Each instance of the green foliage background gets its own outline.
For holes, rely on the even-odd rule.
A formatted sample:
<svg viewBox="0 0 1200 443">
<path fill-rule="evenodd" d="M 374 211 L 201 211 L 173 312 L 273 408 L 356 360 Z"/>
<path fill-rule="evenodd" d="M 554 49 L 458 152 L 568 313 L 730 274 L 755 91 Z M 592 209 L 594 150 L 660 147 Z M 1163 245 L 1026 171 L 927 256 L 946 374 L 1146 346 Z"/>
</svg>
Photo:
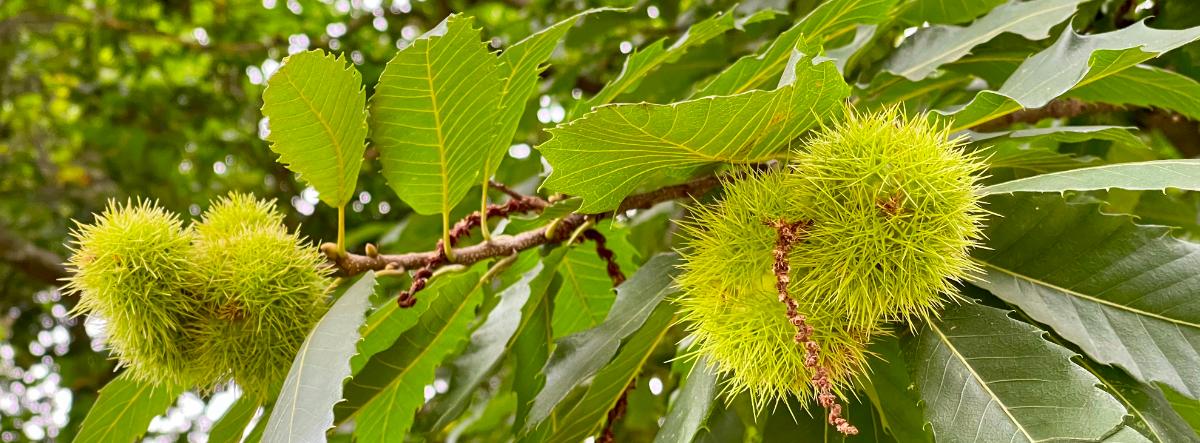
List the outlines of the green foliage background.
<svg viewBox="0 0 1200 443">
<path fill-rule="evenodd" d="M 937 371 L 967 377 L 972 371 L 930 340 L 946 324 L 986 332 L 998 329 L 1051 355 L 1088 354 L 1075 365 L 1064 357 L 1046 367 L 1082 396 L 1099 395 L 1107 414 L 1129 424 L 1107 438 L 1192 441 L 1200 421 L 1195 372 L 1167 380 L 1158 376 L 1199 362 L 1186 347 L 1158 356 L 1132 356 L 1084 343 L 1088 328 L 1107 318 L 1128 326 L 1142 319 L 1119 309 L 1081 307 L 1082 324 L 1060 318 L 1074 293 L 1120 305 L 1141 295 L 1137 286 L 1071 286 L 1104 268 L 1069 264 L 1088 252 L 1114 266 L 1126 257 L 1191 257 L 1200 228 L 1200 201 L 1195 192 L 1168 188 L 1196 189 L 1194 162 L 1159 169 L 1103 170 L 1088 177 L 1040 176 L 1025 182 L 1007 181 L 1082 167 L 1200 156 L 1200 48 L 1188 28 L 1200 25 L 1200 6 L 1189 1 L 1035 0 L 1065 8 L 1060 17 L 1026 30 L 996 11 L 1035 7 L 1018 1 L 872 0 L 721 1 L 285 1 L 84 2 L 7 0 L 0 3 L 0 257 L 0 440 L 73 439 L 99 392 L 136 392 L 139 388 L 118 375 L 83 320 L 66 316 L 75 301 L 55 291 L 72 219 L 88 223 L 110 198 L 153 197 L 171 211 L 198 216 L 212 198 L 236 189 L 279 200 L 288 224 L 317 241 L 337 240 L 337 211 L 323 204 L 309 184 L 275 161 L 262 112 L 264 85 L 287 55 L 315 48 L 342 54 L 360 74 L 368 99 L 391 57 L 454 11 L 472 17 L 492 52 L 591 7 L 630 7 L 629 11 L 592 14 L 568 31 L 518 119 L 513 151 L 496 170 L 496 179 L 533 193 L 545 168 L 538 149 L 557 122 L 572 121 L 580 144 L 589 143 L 588 125 L 604 129 L 617 117 L 640 116 L 641 108 L 616 106 L 585 116 L 589 107 L 606 103 L 663 102 L 773 88 L 782 75 L 802 80 L 800 92 L 842 73 L 855 105 L 866 110 L 902 102 L 908 111 L 953 110 L 958 130 L 1063 96 L 1085 110 L 1052 124 L 1034 122 L 974 127 L 975 146 L 991 155 L 990 190 L 1072 190 L 1067 196 L 991 197 L 988 207 L 1017 221 L 992 226 L 992 240 L 1025 239 L 1024 232 L 1074 233 L 1068 240 L 1094 244 L 1102 233 L 1083 228 L 1110 225 L 1132 252 L 1076 250 L 1027 252 L 1030 245 L 1011 245 L 1027 263 L 1000 254 L 981 256 L 995 277 L 970 295 L 993 307 L 1021 308 L 1011 316 L 986 307 L 953 308 L 914 337 L 877 343 L 881 356 L 943 352 L 906 369 L 889 366 L 875 373 L 848 416 L 865 429 L 859 440 L 928 440 L 923 419 L 943 413 L 941 393 L 904 389 L 934 361 Z M 698 441 L 771 440 L 828 432 L 817 419 L 795 422 L 784 412 L 755 418 L 743 402 L 670 402 L 672 392 L 711 399 L 716 376 L 682 361 L 669 362 L 681 337 L 668 312 L 632 295 L 613 294 L 592 252 L 576 247 L 559 258 L 557 278 L 537 273 L 542 260 L 524 254 L 499 280 L 541 288 L 547 299 L 527 307 L 512 342 L 487 344 L 514 354 L 496 363 L 502 386 L 468 396 L 450 390 L 454 405 L 439 405 L 401 425 L 441 439 L 446 422 L 458 417 L 452 431 L 462 440 L 487 441 L 499 429 L 518 430 L 527 419 L 516 405 L 534 402 L 533 421 L 551 416 L 570 425 L 530 433 L 530 438 L 582 440 L 606 409 L 552 406 L 603 404 L 636 375 L 619 441 L 650 441 L 695 433 L 697 423 L 674 421 L 660 435 L 658 417 L 709 417 Z M 384 156 L 370 144 L 347 210 L 346 248 L 357 252 L 369 241 L 389 253 L 432 250 L 445 224 L 477 208 L 480 196 L 476 186 L 446 214 L 418 215 L 395 195 Z M 465 293 L 408 311 L 430 325 L 392 314 L 387 299 L 408 281 L 381 278 L 366 328 L 378 333 L 358 347 L 361 354 L 386 353 L 396 338 L 438 344 L 448 353 L 483 345 L 467 339 L 471 318 L 451 316 L 461 306 L 499 309 L 507 298 L 497 290 L 469 291 L 474 281 L 461 275 L 436 281 L 427 293 Z M 239 402 L 214 426 L 220 408 L 191 393 L 155 392 L 133 409 L 147 422 L 174 401 L 175 406 L 149 433 L 161 439 L 239 435 L 258 405 Z M 631 186 L 576 186 L 559 175 L 546 185 L 584 197 L 584 209 L 611 209 L 627 193 L 711 172 L 721 164 L 769 161 L 772 153 L 702 159 L 658 147 L 646 152 L 673 167 L 641 170 Z M 678 204 L 668 204 L 604 228 L 627 273 L 675 245 L 669 219 L 683 214 Z M 568 376 L 536 378 L 541 362 L 597 349 L 614 365 L 590 369 L 596 378 L 585 390 Z M 1189 340 L 1197 340 L 1196 293 L 1186 276 L 1193 261 L 1178 261 L 1177 289 L 1138 308 L 1168 311 L 1176 303 Z M 818 50 L 839 61 L 787 74 L 745 56 L 760 53 L 783 59 L 796 47 Z M 1061 80 L 1068 60 L 1112 69 L 1038 98 L 1030 81 Z M 906 65 L 943 49 L 926 40 L 925 22 L 972 46 L 958 57 L 932 57 L 927 71 Z M 1021 65 L 1061 38 L 1080 38 L 1078 47 L 1106 50 Z M 603 175 L 592 159 L 560 153 L 559 174 Z M 792 27 L 821 4 L 836 3 L 855 13 Z M 1143 334 L 1128 334 L 1131 349 L 1171 346 L 1153 325 Z M 1101 201 L 1105 212 L 1133 214 L 1139 222 L 1176 228 L 1170 231 L 1135 229 L 1124 219 L 1098 215 Z M 644 324 L 615 334 L 605 318 L 636 313 Z M 581 331 L 594 336 L 545 356 L 548 342 Z M 763 103 L 794 103 L 772 91 L 738 97 Z M 1124 33 L 1111 42 L 1064 35 L 1068 26 L 1081 34 Z M 388 380 L 360 354 L 350 365 Z M 1049 427 L 1027 434 L 1050 437 L 1079 430 Z M 447 337 L 425 333 L 432 324 L 458 328 Z M 655 281 L 638 281 L 639 295 L 660 293 Z M 444 381 L 450 372 L 431 361 L 425 371 Z M 933 433 L 970 434 L 970 429 L 946 429 L 934 419 Z M 917 391 L 932 413 L 915 416 Z M 510 231 L 535 226 L 538 221 L 512 220 Z M 558 306 L 570 306 L 573 317 L 548 314 Z M 1143 19 L 1149 28 L 1179 30 L 1170 34 L 1139 30 Z M 1103 392 L 1086 388 L 1090 376 L 1101 382 Z M 1051 283 L 1033 290 L 1020 284 L 1032 280 Z M 402 378 L 396 386 L 422 392 Z M 556 142 L 544 146 L 553 161 Z"/>
</svg>

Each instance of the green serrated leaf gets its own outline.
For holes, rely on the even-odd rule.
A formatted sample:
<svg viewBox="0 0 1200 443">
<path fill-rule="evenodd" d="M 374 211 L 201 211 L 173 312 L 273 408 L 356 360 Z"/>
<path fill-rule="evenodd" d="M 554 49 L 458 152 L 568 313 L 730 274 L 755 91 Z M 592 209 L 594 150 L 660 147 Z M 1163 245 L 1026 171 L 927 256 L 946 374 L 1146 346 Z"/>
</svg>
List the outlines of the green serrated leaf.
<svg viewBox="0 0 1200 443">
<path fill-rule="evenodd" d="M 1058 149 L 1059 143 L 1075 143 L 1091 140 L 1107 140 L 1119 145 L 1148 150 L 1144 142 L 1131 132 L 1132 128 L 1109 126 L 1059 126 L 986 133 L 964 132 L 974 144 L 984 146 L 973 151 L 989 164 L 989 183 L 997 183 L 1027 176 L 1086 167 L 1094 163 L 1097 158 L 1061 153 Z M 1000 169 L 1019 170 L 1017 176 L 1006 176 Z"/>
<path fill-rule="evenodd" d="M 79 442 L 106 442 L 137 441 L 144 435 L 152 419 L 156 416 L 164 413 L 185 390 L 181 387 L 157 386 L 137 381 L 126 372 L 113 379 L 99 391 L 99 396 L 89 411 L 74 441 Z"/>
<path fill-rule="evenodd" d="M 513 383 L 513 387 L 517 400 L 517 406 L 512 429 L 523 429 L 534 399 L 544 384 L 545 378 L 541 371 L 545 364 L 553 346 L 553 332 L 551 328 L 551 313 L 553 309 L 553 294 L 548 293 L 545 302 L 539 304 L 530 317 L 528 325 L 517 338 L 513 346 L 515 365 Z M 552 290 L 561 287 L 561 278 L 552 285 Z"/>
<path fill-rule="evenodd" d="M 482 171 L 495 135 L 503 80 L 499 61 L 488 52 L 478 29 L 472 27 L 473 19 L 462 15 L 451 15 L 396 54 L 383 70 L 371 102 L 371 137 L 380 152 L 380 165 L 389 185 L 403 201 L 421 215 L 442 214 L 444 225 L 448 229 L 450 211 L 466 194 Z"/>
<path fill-rule="evenodd" d="M 687 31 L 674 40 L 670 46 L 666 46 L 666 38 L 660 39 L 628 56 L 621 71 L 616 78 L 605 85 L 603 89 L 590 99 L 582 102 L 575 108 L 577 112 L 589 110 L 596 106 L 611 103 L 622 94 L 634 90 L 645 76 L 659 67 L 676 61 L 689 50 L 738 27 L 738 22 L 731 11 L 725 11 L 692 25 Z"/>
<path fill-rule="evenodd" d="M 553 426 L 548 442 L 565 442 L 582 441 L 590 436 L 594 436 L 606 420 L 608 413 L 637 376 L 655 348 L 663 341 L 673 319 L 674 309 L 668 302 L 657 306 L 637 332 L 630 336 L 617 355 L 601 370 L 597 372 L 586 392 L 569 410 L 556 410 L 554 418 L 543 424 Z"/>
<path fill-rule="evenodd" d="M 1050 173 L 1004 182 L 986 187 L 981 190 L 982 195 L 1000 194 L 1019 192 L 1052 192 L 1100 190 L 1117 188 L 1131 190 L 1164 190 L 1170 188 L 1189 190 L 1200 190 L 1200 160 L 1188 159 L 1186 160 L 1163 160 L 1105 165 Z"/>
<path fill-rule="evenodd" d="M 1091 365 L 1085 362 L 1084 365 L 1103 383 L 1103 387 L 1124 405 L 1132 417 L 1132 427 L 1149 441 L 1157 443 L 1190 442 L 1200 442 L 1200 437 L 1179 414 L 1175 412 L 1161 390 L 1154 386 L 1140 383 L 1118 369 Z"/>
<path fill-rule="evenodd" d="M 612 281 L 607 272 L 606 262 L 598 256 L 591 244 L 572 245 L 565 259 L 559 267 L 559 272 L 563 280 L 563 285 L 555 296 L 555 309 L 552 322 L 554 338 L 559 338 L 599 325 L 605 318 L 616 296 Z M 608 246 L 621 269 L 630 274 L 635 268 L 633 263 L 634 249 L 627 239 L 629 230 L 625 228 L 612 229 L 601 227 L 600 231 L 606 237 Z"/>
<path fill-rule="evenodd" d="M 546 378 L 545 385 L 534 400 L 526 426 L 528 431 L 551 415 L 568 393 L 607 364 L 616 353 L 622 340 L 637 331 L 666 296 L 677 291 L 673 284 L 673 277 L 677 272 L 678 257 L 673 254 L 662 254 L 652 258 L 618 289 L 617 298 L 604 323 L 594 328 L 557 340 L 555 348 L 542 371 Z"/>
<path fill-rule="evenodd" d="M 1200 38 L 1200 27 L 1177 30 L 1162 30 L 1149 28 L 1142 21 L 1126 28 L 1106 33 L 1090 35 L 1078 35 L 1069 26 L 1064 30 L 1064 34 L 1050 47 L 1026 59 L 1004 83 L 998 91 L 982 91 L 968 104 L 953 112 L 939 112 L 944 116 L 952 117 L 955 121 L 951 129 L 955 131 L 968 128 L 1024 108 L 1037 108 L 1073 89 L 1082 87 L 1118 73 L 1133 66 Z"/>
<path fill-rule="evenodd" d="M 271 76 L 263 93 L 263 115 L 268 118 L 270 131 L 267 137 L 273 151 L 280 155 L 279 161 L 318 191 L 320 200 L 333 207 L 342 208 L 353 196 L 363 157 L 367 132 L 364 88 L 358 71 L 341 56 L 336 57 L 319 49 L 291 55 L 284 59 L 282 67 Z"/>
<path fill-rule="evenodd" d="M 878 23 L 888 18 L 897 0 L 834 0 L 823 3 L 786 31 L 782 33 L 758 54 L 743 57 L 718 74 L 702 88 L 694 93 L 691 97 L 721 96 L 738 94 L 754 89 L 774 85 L 776 80 L 789 64 L 793 51 L 806 40 L 814 42 L 827 42 L 855 30 L 857 25 Z"/>
<path fill-rule="evenodd" d="M 1174 111 L 1194 120 L 1200 120 L 1200 82 L 1186 76 L 1159 68 L 1145 65 L 1138 65 L 1079 87 L 1066 94 L 1067 97 L 1077 98 L 1091 102 L 1098 102 L 1121 105 L 1132 105 L 1144 107 L 1154 107 Z"/>
<path fill-rule="evenodd" d="M 357 374 L 370 358 L 377 353 L 390 347 L 400 335 L 416 324 L 419 319 L 429 307 L 431 300 L 427 297 L 418 297 L 415 304 L 407 308 L 400 308 L 393 296 L 377 308 L 368 318 L 362 330 L 362 339 L 358 344 L 358 353 L 351 359 L 352 373 Z M 442 284 L 437 278 L 431 281 L 430 288 L 436 291 Z"/>
<path fill-rule="evenodd" d="M 869 371 L 856 379 L 879 416 L 881 425 L 887 429 L 887 433 L 899 441 L 907 443 L 933 442 L 933 437 L 925 427 L 924 405 L 920 404 L 916 387 L 910 375 L 908 357 L 902 350 L 898 336 L 876 338 L 869 349 L 872 355 L 868 363 Z"/>
<path fill-rule="evenodd" d="M 420 318 L 417 325 L 400 336 L 391 347 L 376 354 L 345 387 L 345 401 L 334 407 L 340 424 L 350 418 L 356 418 L 355 437 L 363 441 L 384 441 L 390 439 L 402 439 L 412 425 L 415 413 L 424 402 L 423 386 L 433 382 L 436 369 L 461 340 L 466 338 L 470 321 L 475 318 L 475 309 L 482 302 L 481 282 L 479 272 L 467 272 L 462 274 L 438 276 L 444 282 L 440 288 L 427 288 L 419 296 L 432 299 L 428 309 Z"/>
<path fill-rule="evenodd" d="M 655 438 L 654 443 L 673 443 L 682 442 L 687 443 L 693 441 L 707 420 L 717 396 L 717 388 L 718 376 L 715 366 L 710 365 L 702 355 L 695 363 L 671 405 L 670 410 Z"/>
<path fill-rule="evenodd" d="M 471 335 L 467 348 L 453 363 L 454 371 L 450 389 L 441 400 L 436 411 L 438 418 L 433 428 L 442 429 L 461 413 L 478 387 L 495 369 L 513 344 L 515 338 L 529 325 L 529 321 L 541 304 L 567 250 L 561 247 L 542 258 L 517 281 L 503 290 L 498 296 L 500 300 L 483 322 Z"/>
<path fill-rule="evenodd" d="M 780 87 L 771 91 L 758 90 L 731 96 L 708 97 L 666 105 L 638 104 L 602 106 L 580 118 L 551 130 L 553 138 L 537 148 L 555 169 L 543 186 L 585 198 L 580 212 L 591 213 L 615 209 L 622 199 L 655 174 L 662 174 L 681 181 L 698 166 L 719 163 L 756 163 L 772 159 L 800 134 L 820 123 L 828 115 L 839 109 L 850 91 L 831 61 L 812 65 L 812 56 L 795 52 Z"/>
<path fill-rule="evenodd" d="M 1106 33 L 1091 35 L 1076 34 L 1073 29 L 1067 28 L 1062 35 L 1052 46 L 1028 59 L 1005 81 L 999 92 L 1012 98 L 1026 108 L 1039 107 L 1076 87 L 1104 78 L 1200 38 L 1200 27 L 1180 30 L 1162 30 L 1150 28 L 1142 21 L 1125 28 Z"/>
<path fill-rule="evenodd" d="M 1014 33 L 1032 40 L 1039 40 L 1049 37 L 1051 28 L 1072 16 L 1078 5 L 1087 0 L 1045 0 L 1027 1 L 1012 0 L 996 8 L 978 20 L 965 27 L 941 25 L 922 29 L 897 49 L 883 65 L 885 70 L 913 81 L 921 80 L 933 74 L 941 65 L 952 62 L 968 54 L 971 49 L 1004 33 Z"/>
<path fill-rule="evenodd" d="M 957 24 L 971 21 L 1005 2 L 1005 0 L 915 0 L 902 17 L 906 22 L 919 25 L 926 22 L 937 24 Z"/>
<path fill-rule="evenodd" d="M 504 78 L 503 86 L 500 90 L 500 113 L 494 141 L 486 159 L 482 173 L 485 180 L 491 177 L 496 171 L 508 150 L 521 119 L 530 96 L 534 93 L 544 64 L 577 21 L 587 15 L 600 12 L 625 10 L 617 8 L 596 8 L 583 11 L 529 36 L 506 49 L 500 56 L 501 65 L 500 74 Z"/>
<path fill-rule="evenodd" d="M 333 406 L 342 399 L 342 382 L 351 375 L 350 359 L 356 351 L 360 328 L 376 284 L 374 272 L 368 271 L 338 299 L 326 314 L 321 318 L 300 347 L 271 413 L 263 437 L 266 442 L 321 441 L 334 422 Z"/>
<path fill-rule="evenodd" d="M 1060 336 L 1076 345 L 1096 362 L 1119 366 L 1144 383 L 1162 382 L 1195 399 L 1200 392 L 1200 305 L 1193 303 L 1200 260 L 1200 246 L 1167 236 L 1167 228 L 1134 225 L 1128 216 L 1104 215 L 1095 204 L 1069 204 L 1055 194 L 1022 194 L 1014 196 L 998 195 L 987 198 L 989 210 L 1005 216 L 993 218 L 985 232 L 988 244 L 974 252 L 974 259 L 985 271 L 971 282 L 1017 306 L 1035 320 L 1053 328 Z"/>
<path fill-rule="evenodd" d="M 1055 440 L 1098 440 L 1119 427 L 1126 412 L 1119 402 L 1095 386 L 1100 383 L 1093 375 L 1072 363 L 1070 351 L 1042 339 L 1042 332 L 1032 326 L 1009 318 L 1005 311 L 976 304 L 963 304 L 947 307 L 936 321 L 927 322 L 906 344 L 914 380 L 926 410 L 926 416 L 938 441 L 980 441 L 1035 442 Z"/>
<path fill-rule="evenodd" d="M 208 435 L 209 441 L 215 443 L 237 443 L 241 441 L 247 427 L 254 417 L 260 406 L 260 402 L 253 396 L 241 395 L 211 428 Z"/>
</svg>

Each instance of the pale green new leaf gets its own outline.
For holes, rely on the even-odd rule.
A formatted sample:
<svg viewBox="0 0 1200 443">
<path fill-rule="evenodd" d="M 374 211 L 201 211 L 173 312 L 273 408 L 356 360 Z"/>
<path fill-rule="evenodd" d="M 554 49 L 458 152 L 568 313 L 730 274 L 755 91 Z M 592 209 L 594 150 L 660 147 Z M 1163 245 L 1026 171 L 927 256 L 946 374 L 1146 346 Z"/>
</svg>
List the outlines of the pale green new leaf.
<svg viewBox="0 0 1200 443">
<path fill-rule="evenodd" d="M 554 313 L 552 322 L 554 338 L 560 338 L 599 325 L 605 318 L 616 294 L 604 260 L 599 257 L 590 243 L 573 246 L 559 267 L 559 273 L 564 281 L 554 300 Z M 636 251 L 627 239 L 630 230 L 625 228 L 607 229 L 601 226 L 600 230 L 607 240 L 607 247 L 614 252 L 615 259 L 622 270 L 628 274 L 634 269 L 633 257 Z"/>
<path fill-rule="evenodd" d="M 906 22 L 919 25 L 925 22 L 937 24 L 956 24 L 970 21 L 986 13 L 1004 2 L 1004 0 L 915 0 L 902 16 Z"/>
<path fill-rule="evenodd" d="M 539 74 L 544 68 L 546 62 L 574 24 L 581 18 L 590 14 L 608 11 L 623 11 L 617 8 L 594 8 L 576 14 L 534 34 L 512 45 L 500 55 L 500 75 L 504 78 L 503 86 L 500 90 L 500 112 L 494 140 L 485 162 L 482 174 L 485 179 L 491 177 L 496 171 L 508 150 L 530 97 L 535 91 L 539 78 Z"/>
<path fill-rule="evenodd" d="M 786 31 L 782 33 L 758 54 L 743 57 L 718 74 L 703 87 L 691 96 L 696 97 L 733 95 L 754 89 L 772 86 L 787 66 L 794 49 L 805 46 L 804 42 L 823 43 L 855 30 L 856 26 L 862 24 L 876 24 L 888 18 L 898 0 L 833 0 L 823 3 Z"/>
<path fill-rule="evenodd" d="M 467 348 L 453 363 L 454 370 L 450 389 L 440 401 L 436 412 L 438 417 L 433 429 L 442 429 L 464 411 L 472 395 L 499 364 L 510 348 L 518 335 L 529 325 L 529 320 L 544 301 L 544 297 L 567 251 L 562 247 L 537 260 L 532 269 L 524 273 L 519 280 L 506 288 L 498 295 L 499 301 L 483 322 L 471 335 Z"/>
<path fill-rule="evenodd" d="M 666 46 L 666 38 L 660 39 L 628 56 L 621 71 L 616 78 L 608 83 L 591 99 L 581 102 L 575 110 L 586 111 L 596 106 L 610 103 L 623 94 L 634 90 L 645 76 L 659 67 L 676 61 L 689 50 L 717 37 L 738 26 L 738 22 L 731 11 L 725 11 L 692 25 L 688 30 L 674 40 L 670 46 Z"/>
<path fill-rule="evenodd" d="M 821 122 L 825 117 L 839 109 L 850 91 L 831 61 L 813 65 L 811 56 L 799 56 L 798 51 L 793 55 L 794 79 L 785 71 L 783 85 L 772 91 L 757 90 L 732 96 L 708 97 L 666 105 L 638 104 L 602 106 L 580 118 L 551 130 L 552 138 L 538 148 L 555 170 L 543 185 L 553 190 L 584 197 L 580 212 L 593 213 L 612 209 L 647 179 L 658 173 L 681 181 L 698 166 L 719 163 L 756 163 L 776 158 L 797 136 Z"/>
<path fill-rule="evenodd" d="M 165 413 L 185 389 L 178 387 L 157 386 L 137 381 L 126 372 L 113 379 L 100 390 L 96 402 L 92 405 L 75 438 L 74 442 L 112 442 L 137 441 L 144 435 L 151 421 L 154 417 Z"/>
<path fill-rule="evenodd" d="M 1004 217 L 992 217 L 985 232 L 988 247 L 976 249 L 973 258 L 985 272 L 971 281 L 1019 308 L 1036 321 L 1048 325 L 1098 363 L 1118 365 L 1143 383 L 1161 382 L 1193 398 L 1200 396 L 1200 303 L 1195 302 L 1200 286 L 1200 246 L 1168 236 L 1166 228 L 1135 225 L 1128 216 L 1102 215 L 1098 205 L 1069 204 L 1057 194 L 1021 194 L 1016 196 L 996 195 L 988 198 L 986 208 Z"/>
<path fill-rule="evenodd" d="M 267 118 L 270 131 L 267 137 L 273 151 L 280 155 L 279 161 L 318 191 L 320 200 L 333 207 L 343 207 L 353 196 L 364 153 L 367 132 L 365 102 L 365 93 L 359 72 L 341 56 L 336 57 L 319 49 L 291 55 L 284 59 L 282 67 L 271 76 L 263 93 L 263 115 Z"/>
<path fill-rule="evenodd" d="M 1115 188 L 1133 190 L 1162 190 L 1170 188 L 1189 190 L 1200 190 L 1200 160 L 1193 159 L 1183 160 L 1163 160 L 1105 165 L 1051 173 L 1009 181 L 986 187 L 982 191 L 983 195 L 1019 192 L 1053 192 L 1099 190 Z"/>
<path fill-rule="evenodd" d="M 604 323 L 594 328 L 558 340 L 542 372 L 546 378 L 545 385 L 534 400 L 525 429 L 531 429 L 551 415 L 568 393 L 607 364 L 616 353 L 622 341 L 641 328 L 655 309 L 668 295 L 677 292 L 672 279 L 677 273 L 678 257 L 672 254 L 662 254 L 652 258 L 619 287 L 617 298 Z"/>
<path fill-rule="evenodd" d="M 378 353 L 345 385 L 345 401 L 335 406 L 339 424 L 350 418 L 356 418 L 355 437 L 361 441 L 385 441 L 391 439 L 402 439 L 411 427 L 417 410 L 424 403 L 423 387 L 433 382 L 436 369 L 467 335 L 469 323 L 475 318 L 475 310 L 482 300 L 480 275 L 476 271 L 461 274 L 439 276 L 440 284 L 422 291 L 417 297 L 431 298 L 430 305 L 415 326 L 400 336 L 391 347 Z"/>
<path fill-rule="evenodd" d="M 318 441 L 324 439 L 326 431 L 332 426 L 334 419 L 333 406 L 342 399 L 342 382 L 351 375 L 350 359 L 355 354 L 361 326 L 376 284 L 374 272 L 368 271 L 338 299 L 326 314 L 320 319 L 299 349 L 271 413 L 262 438 L 267 442 Z"/>
<path fill-rule="evenodd" d="M 1145 65 L 1137 65 L 1091 83 L 1078 87 L 1065 96 L 1081 99 L 1086 101 L 1159 108 L 1174 111 L 1194 120 L 1200 120 L 1200 82 L 1186 76 L 1159 68 Z"/>
<path fill-rule="evenodd" d="M 447 214 L 463 198 L 483 169 L 497 129 L 503 79 L 497 58 L 489 53 L 470 17 L 453 15 L 397 53 L 384 69 L 371 101 L 371 137 L 380 154 L 382 172 L 391 187 L 403 201 L 420 214 Z"/>
<path fill-rule="evenodd" d="M 630 337 L 612 361 L 596 374 L 591 384 L 580 400 L 573 405 L 569 411 L 556 411 L 554 419 L 543 422 L 542 426 L 553 426 L 548 442 L 571 442 L 582 441 L 590 436 L 594 436 L 604 423 L 609 412 L 641 371 L 653 351 L 664 339 L 672 321 L 674 310 L 670 303 L 658 305 L 639 330 Z"/>
<path fill-rule="evenodd" d="M 1096 441 L 1121 426 L 1126 410 L 1107 393 L 1097 387 L 1099 381 L 1090 373 L 1073 363 L 1071 351 L 1043 339 L 1043 332 L 1032 326 L 1009 318 L 1006 311 L 968 303 L 950 306 L 941 313 L 939 318 L 924 325 L 914 338 L 907 340 L 907 353 L 918 392 L 937 441 L 1036 442 L 1059 440 Z"/>
<path fill-rule="evenodd" d="M 940 65 L 952 62 L 968 54 L 971 49 L 1004 33 L 1014 33 L 1031 40 L 1038 40 L 1047 38 L 1052 27 L 1071 17 L 1078 5 L 1087 0 L 1039 0 L 1029 1 L 1012 0 L 965 27 L 942 25 L 922 29 L 899 47 L 884 64 L 884 69 L 913 81 L 918 81 L 934 73 Z"/>
<path fill-rule="evenodd" d="M 702 356 L 695 363 L 671 405 L 670 410 L 655 438 L 654 443 L 664 443 L 689 442 L 693 441 L 707 420 L 717 396 L 718 374 L 716 368 L 708 363 L 706 358 Z"/>
</svg>

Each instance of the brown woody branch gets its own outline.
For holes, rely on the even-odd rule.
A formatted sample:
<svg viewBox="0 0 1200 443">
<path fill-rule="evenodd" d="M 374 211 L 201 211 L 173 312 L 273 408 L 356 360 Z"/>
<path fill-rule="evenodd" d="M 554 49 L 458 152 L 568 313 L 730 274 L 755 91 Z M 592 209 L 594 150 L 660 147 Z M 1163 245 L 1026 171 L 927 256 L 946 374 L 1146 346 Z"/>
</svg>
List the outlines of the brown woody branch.
<svg viewBox="0 0 1200 443">
<path fill-rule="evenodd" d="M 572 214 L 551 225 L 513 235 L 495 236 L 489 241 L 453 250 L 452 256 L 443 261 L 439 260 L 440 250 L 399 254 L 376 254 L 362 255 L 351 253 L 340 255 L 325 247 L 326 254 L 341 276 L 352 276 L 371 270 L 391 269 L 395 270 L 416 269 L 432 263 L 469 265 L 490 258 L 503 256 L 542 245 L 566 241 L 575 230 L 584 224 L 588 218 L 598 219 L 612 216 L 614 211 L 595 214 Z M 658 203 L 682 198 L 700 196 L 720 185 L 720 177 L 709 176 L 682 184 L 670 186 L 626 198 L 619 207 L 618 212 L 634 209 L 646 209 Z"/>
<path fill-rule="evenodd" d="M 1069 118 L 1087 114 L 1115 112 L 1123 109 L 1114 105 L 1102 103 L 1091 103 L 1071 98 L 1065 99 L 1056 99 L 1039 108 L 1023 109 L 974 126 L 973 130 L 984 132 L 1000 130 L 1016 123 L 1034 123 L 1047 118 Z"/>
<path fill-rule="evenodd" d="M 35 280 L 53 285 L 59 284 L 59 280 L 67 276 L 67 271 L 61 258 L 52 252 L 42 249 L 31 243 L 21 238 L 4 228 L 0 226 L 0 261 L 8 264 Z"/>
</svg>

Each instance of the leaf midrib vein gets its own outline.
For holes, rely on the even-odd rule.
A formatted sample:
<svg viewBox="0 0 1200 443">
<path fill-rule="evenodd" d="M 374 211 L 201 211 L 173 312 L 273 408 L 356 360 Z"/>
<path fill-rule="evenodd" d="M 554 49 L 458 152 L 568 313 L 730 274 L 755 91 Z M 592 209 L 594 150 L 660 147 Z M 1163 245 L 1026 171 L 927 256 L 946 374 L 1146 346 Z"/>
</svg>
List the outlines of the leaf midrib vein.
<svg viewBox="0 0 1200 443">
<path fill-rule="evenodd" d="M 948 351 L 961 362 L 963 366 L 997 404 L 999 404 L 1001 409 L 1004 413 L 1025 437 L 1028 441 L 1035 442 L 1037 441 L 1011 413 L 1008 407 L 990 388 L 987 383 L 974 369 L 967 360 L 948 339 L 948 338 L 934 322 L 928 322 L 929 328 L 937 334 L 939 338 L 946 346 Z"/>
<path fill-rule="evenodd" d="M 296 94 L 299 99 L 303 101 L 322 126 L 333 145 L 336 158 L 336 168 L 338 172 L 337 184 L 339 200 L 345 192 L 343 188 L 345 175 L 344 164 L 344 155 L 343 148 L 332 128 L 321 113 L 316 109 L 311 100 L 305 96 L 301 88 L 296 85 L 286 70 L 281 69 L 277 74 L 282 74 L 284 78 L 292 88 L 296 90 Z"/>
<path fill-rule="evenodd" d="M 1179 319 L 1175 319 L 1158 314 L 1149 312 L 1092 296 L 1068 289 L 1022 274 L 1003 268 L 991 263 L 975 258 L 971 259 L 981 265 L 999 271 L 1012 277 L 1020 279 L 1082 299 L 1111 307 L 1119 311 L 1123 311 L 1157 319 L 1162 321 L 1195 329 L 1200 330 L 1200 324 L 1193 323 Z"/>
</svg>

